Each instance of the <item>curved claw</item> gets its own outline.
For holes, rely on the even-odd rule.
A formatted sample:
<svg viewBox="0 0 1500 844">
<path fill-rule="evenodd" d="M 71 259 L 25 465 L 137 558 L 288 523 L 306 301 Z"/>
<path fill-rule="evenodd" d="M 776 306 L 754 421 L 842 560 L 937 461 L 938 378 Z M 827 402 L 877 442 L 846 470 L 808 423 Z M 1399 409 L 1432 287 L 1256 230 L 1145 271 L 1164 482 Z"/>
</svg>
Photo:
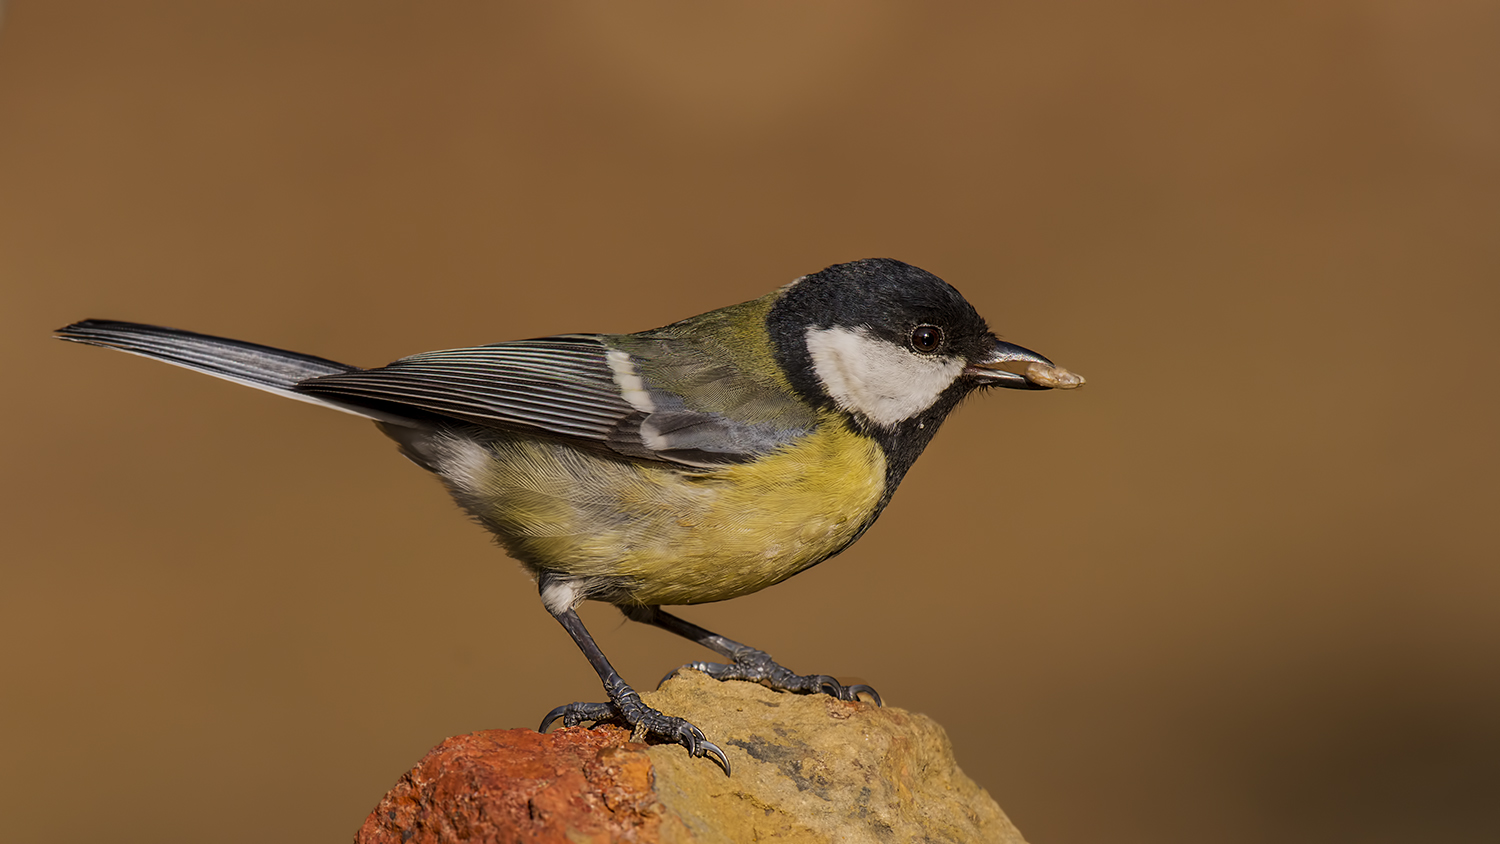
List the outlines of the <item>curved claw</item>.
<svg viewBox="0 0 1500 844">
<path fill-rule="evenodd" d="M 545 717 L 538 732 L 544 732 L 550 724 L 561 718 L 563 727 L 574 727 L 586 722 L 599 722 L 615 719 L 622 713 L 613 703 L 597 703 L 577 702 L 555 708 Z"/>
<path fill-rule="evenodd" d="M 844 685 L 835 678 L 828 675 L 814 675 L 809 678 L 817 687 L 818 691 L 844 701 L 859 701 L 861 693 L 869 694 L 877 706 L 883 706 L 883 702 L 879 694 L 871 686 L 864 684 Z"/>
<path fill-rule="evenodd" d="M 731 776 L 731 771 L 730 764 L 724 752 L 715 744 L 705 739 L 700 742 L 699 751 L 694 755 L 699 756 L 710 756 L 723 770 L 726 776 Z"/>
<path fill-rule="evenodd" d="M 845 687 L 837 681 L 837 679 L 828 675 L 814 675 L 809 678 L 817 688 L 819 692 L 841 699 L 845 699 L 843 695 Z"/>
<path fill-rule="evenodd" d="M 552 710 L 545 716 L 537 730 L 540 733 L 546 733 L 550 725 L 559 719 L 564 717 L 571 705 L 562 705 Z"/>
</svg>

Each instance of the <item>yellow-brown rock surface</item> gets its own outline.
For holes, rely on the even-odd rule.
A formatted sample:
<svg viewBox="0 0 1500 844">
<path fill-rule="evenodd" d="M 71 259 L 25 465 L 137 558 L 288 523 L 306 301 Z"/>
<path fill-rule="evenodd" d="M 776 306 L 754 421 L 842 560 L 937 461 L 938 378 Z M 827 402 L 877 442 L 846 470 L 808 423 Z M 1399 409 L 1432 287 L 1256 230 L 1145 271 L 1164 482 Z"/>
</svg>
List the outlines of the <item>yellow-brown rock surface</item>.
<svg viewBox="0 0 1500 844">
<path fill-rule="evenodd" d="M 755 841 L 806 842 L 985 842 L 1024 844 L 1024 840 L 989 795 L 958 769 L 946 734 L 930 718 L 891 707 L 780 693 L 744 682 L 720 683 L 687 671 L 645 697 L 650 706 L 690 719 L 726 752 L 734 771 L 728 778 L 711 760 L 690 758 L 680 746 L 631 743 L 628 731 L 610 726 L 565 729 L 543 736 L 528 730 L 494 730 L 446 739 L 398 782 L 366 820 L 356 839 L 361 844 L 448 842 L 665 842 L 669 844 L 724 844 Z"/>
</svg>

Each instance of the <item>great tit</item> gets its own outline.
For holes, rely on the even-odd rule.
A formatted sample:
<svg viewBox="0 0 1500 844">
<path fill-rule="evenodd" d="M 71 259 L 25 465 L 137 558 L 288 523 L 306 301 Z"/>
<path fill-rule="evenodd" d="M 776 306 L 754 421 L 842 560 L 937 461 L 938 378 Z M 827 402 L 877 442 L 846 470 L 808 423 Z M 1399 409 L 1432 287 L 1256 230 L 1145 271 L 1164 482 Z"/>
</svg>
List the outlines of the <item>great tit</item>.
<svg viewBox="0 0 1500 844">
<path fill-rule="evenodd" d="M 646 706 L 606 659 L 574 610 L 584 599 L 612 603 L 628 617 L 697 641 L 730 661 L 685 665 L 720 679 L 752 680 L 788 692 L 825 693 L 850 701 L 875 690 L 822 675 L 796 675 L 763 653 L 666 613 L 661 606 L 721 601 L 764 589 L 840 553 L 870 528 L 946 416 L 973 390 L 991 387 L 1038 389 L 1078 387 L 1084 380 L 1034 352 L 999 340 L 960 292 L 927 271 L 887 258 L 834 265 L 754 300 L 634 334 L 572 334 L 417 354 L 376 369 L 362 369 L 313 356 L 180 330 L 117 321 L 85 320 L 57 331 L 60 338 L 139 354 L 295 399 L 371 418 L 408 458 L 439 477 L 460 506 L 485 526 L 536 579 L 545 609 L 565 628 L 602 680 L 609 702 L 568 704 L 549 712 L 541 726 L 621 719 L 641 735 L 679 743 L 694 757 L 710 755 L 728 772 L 728 757 L 694 725 Z"/>
</svg>

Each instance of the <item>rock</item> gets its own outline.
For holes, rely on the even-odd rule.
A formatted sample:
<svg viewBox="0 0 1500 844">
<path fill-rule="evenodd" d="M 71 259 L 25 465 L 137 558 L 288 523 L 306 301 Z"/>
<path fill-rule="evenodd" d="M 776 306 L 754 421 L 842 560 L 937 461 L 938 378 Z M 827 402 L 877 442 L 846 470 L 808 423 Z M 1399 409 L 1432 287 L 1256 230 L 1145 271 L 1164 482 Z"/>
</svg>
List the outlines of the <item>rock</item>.
<svg viewBox="0 0 1500 844">
<path fill-rule="evenodd" d="M 560 729 L 544 736 L 528 730 L 493 730 L 448 739 L 432 751 L 387 794 L 357 834 L 358 844 L 426 844 L 430 842 L 665 842 L 669 844 L 725 844 L 764 840 L 788 842 L 989 842 L 1026 844 L 992 798 L 957 769 L 946 734 L 930 718 L 891 707 L 774 692 L 752 683 L 715 681 L 695 672 L 685 672 L 644 697 L 650 705 L 693 721 L 726 752 L 734 772 L 729 778 L 710 760 L 690 758 L 680 746 L 631 743 L 628 731 L 614 726 Z"/>
<path fill-rule="evenodd" d="M 651 789 L 652 767 L 644 745 L 630 743 L 628 730 L 605 725 L 597 730 L 575 728 L 544 735 L 523 729 L 485 731 L 448 739 L 431 751 L 389 791 L 365 821 L 355 839 L 362 844 L 435 844 L 439 842 L 536 842 L 540 844 L 574 844 L 578 842 L 657 841 L 663 809 Z"/>
</svg>

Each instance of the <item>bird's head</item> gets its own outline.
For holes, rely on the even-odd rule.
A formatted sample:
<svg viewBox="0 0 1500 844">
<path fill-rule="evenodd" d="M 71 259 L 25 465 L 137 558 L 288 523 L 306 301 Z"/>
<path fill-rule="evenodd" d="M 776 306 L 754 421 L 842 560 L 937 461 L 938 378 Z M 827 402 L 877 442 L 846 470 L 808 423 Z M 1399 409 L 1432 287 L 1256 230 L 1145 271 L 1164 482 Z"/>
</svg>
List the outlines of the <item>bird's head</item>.
<svg viewBox="0 0 1500 844">
<path fill-rule="evenodd" d="M 870 433 L 924 432 L 923 444 L 946 415 L 971 391 L 989 386 L 1031 390 L 1078 387 L 1084 379 L 1056 366 L 1039 353 L 999 340 L 972 306 L 956 289 L 931 273 L 892 259 L 867 259 L 833 266 L 786 286 L 769 314 L 768 324 L 780 364 L 795 388 L 812 402 L 844 412 Z"/>
</svg>

